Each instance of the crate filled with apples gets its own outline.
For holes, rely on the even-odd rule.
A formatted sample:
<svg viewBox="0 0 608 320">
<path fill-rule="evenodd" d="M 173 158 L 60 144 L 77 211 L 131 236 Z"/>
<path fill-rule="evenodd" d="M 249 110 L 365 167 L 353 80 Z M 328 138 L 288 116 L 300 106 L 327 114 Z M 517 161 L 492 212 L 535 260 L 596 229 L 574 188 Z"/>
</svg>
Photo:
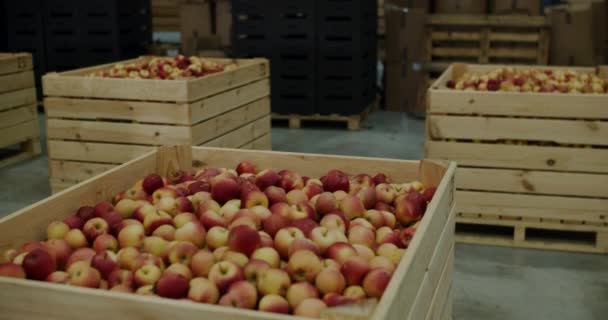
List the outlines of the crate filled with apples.
<svg viewBox="0 0 608 320">
<path fill-rule="evenodd" d="M 271 150 L 270 130 L 271 118 L 269 64 L 266 59 L 226 59 L 178 56 L 173 58 L 165 57 L 145 56 L 110 64 L 45 75 L 43 79 L 44 105 L 47 118 L 47 143 L 49 152 L 50 182 L 52 191 L 56 192 L 82 181 L 162 145 L 185 144 L 217 147 Z"/>
<path fill-rule="evenodd" d="M 460 213 L 456 221 L 464 227 L 459 230 L 478 230 L 489 226 L 486 233 L 459 233 L 456 238 L 465 242 L 590 252 L 608 252 L 608 247 L 601 241 L 608 232 L 604 218 L 608 213 L 605 201 L 608 194 L 602 187 L 608 180 L 608 91 L 608 67 L 583 68 L 579 67 L 475 65 L 452 64 L 430 88 L 427 122 L 426 158 L 447 159 L 459 162 L 457 186 Z M 531 229 L 563 231 L 557 239 L 548 238 L 538 241 L 524 234 Z M 495 226 L 514 228 L 513 236 L 498 241 Z M 563 244 L 577 238 L 580 232 L 586 232 L 595 240 L 588 243 Z"/>
<path fill-rule="evenodd" d="M 148 303 L 159 303 L 153 310 L 166 306 L 150 296 L 180 300 L 168 305 L 210 316 L 215 312 L 228 315 L 234 310 L 258 310 L 241 314 L 253 319 L 273 317 L 272 313 L 316 318 L 329 315 L 337 306 L 346 307 L 374 299 L 378 304 L 369 316 L 394 317 L 399 292 L 414 291 L 412 301 L 403 302 L 414 310 L 418 287 L 430 290 L 443 301 L 423 300 L 424 312 L 447 305 L 450 274 L 446 271 L 452 254 L 451 177 L 455 168 L 433 163 L 223 150 L 184 147 L 176 148 L 165 147 L 50 199 L 0 221 L 1 239 L 4 263 L 0 264 L 0 292 L 14 285 L 24 290 L 31 285 L 45 288 L 34 301 L 53 293 L 68 299 L 77 287 L 98 289 L 81 292 L 89 295 L 102 290 L 121 294 L 103 297 L 147 297 L 142 305 L 135 303 L 128 307 L 135 314 Z M 36 226 L 45 230 L 33 230 L 15 239 L 10 238 L 15 223 L 36 211 L 48 207 L 51 212 L 37 217 Z M 154 159 L 157 169 L 176 164 L 184 152 L 174 150 L 192 150 L 194 162 L 206 164 L 201 168 L 178 167 L 171 170 L 154 170 Z M 28 309 L 8 307 L 11 299 L 1 299 L 0 308 L 24 316 Z M 99 308 L 102 314 L 108 315 L 103 305 L 110 302 L 91 295 L 96 302 L 82 307 Z M 50 203 L 86 194 L 77 205 L 67 203 L 56 206 Z M 425 278 L 425 272 L 437 272 L 434 282 Z M 214 304 L 230 308 L 205 309 Z M 414 268 L 414 264 L 429 266 L 422 270 Z M 13 292 L 12 297 L 19 300 L 20 292 Z M 109 182 L 118 180 L 116 185 L 108 189 Z M 235 164 L 235 159 L 251 159 Z M 285 168 L 273 166 L 285 162 Z"/>
</svg>

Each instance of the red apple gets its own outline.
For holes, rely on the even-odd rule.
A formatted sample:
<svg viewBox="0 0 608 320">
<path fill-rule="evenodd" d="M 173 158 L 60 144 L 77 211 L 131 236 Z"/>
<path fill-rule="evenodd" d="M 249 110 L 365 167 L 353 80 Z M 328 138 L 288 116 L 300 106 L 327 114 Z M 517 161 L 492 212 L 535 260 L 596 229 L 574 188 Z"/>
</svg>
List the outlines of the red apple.
<svg viewBox="0 0 608 320">
<path fill-rule="evenodd" d="M 260 190 L 265 191 L 267 187 L 274 186 L 276 186 L 281 178 L 278 173 L 272 170 L 263 170 L 256 175 L 255 184 L 258 186 Z"/>
<path fill-rule="evenodd" d="M 320 179 L 323 184 L 323 189 L 330 192 L 334 192 L 340 190 L 347 192 L 349 191 L 349 183 L 348 176 L 341 171 L 337 170 L 331 170 L 325 176 Z"/>
<path fill-rule="evenodd" d="M 230 200 L 238 197 L 240 192 L 239 184 L 233 179 L 225 178 L 220 180 L 213 183 L 212 188 L 212 198 L 219 203 L 223 204 Z"/>
<path fill-rule="evenodd" d="M 366 260 L 361 257 L 355 256 L 351 257 L 348 257 L 345 262 L 341 265 L 340 271 L 345 278 L 348 285 L 361 285 L 363 279 L 367 274 L 370 270 L 369 264 Z"/>
<path fill-rule="evenodd" d="M 292 278 L 296 281 L 305 281 L 312 282 L 320 271 L 322 270 L 322 264 L 320 258 L 314 252 L 307 250 L 298 250 L 292 254 L 289 258 L 287 269 Z"/>
<path fill-rule="evenodd" d="M 266 219 L 262 221 L 263 230 L 271 236 L 275 236 L 276 233 L 281 229 L 290 226 L 290 219 L 284 215 L 278 214 L 273 214 Z"/>
<path fill-rule="evenodd" d="M 88 206 L 82 206 L 84 207 L 80 207 L 77 211 L 76 214 L 79 218 L 83 220 L 83 223 L 95 217 L 96 215 L 95 211 L 96 211 L 94 207 Z M 105 204 L 108 205 L 107 201 Z"/>
<path fill-rule="evenodd" d="M 381 297 L 389 282 L 391 278 L 391 274 L 386 270 L 382 268 L 378 268 L 376 269 L 372 269 L 365 277 L 363 281 L 363 287 L 368 297 L 379 298 Z"/>
<path fill-rule="evenodd" d="M 112 288 L 119 285 L 125 286 L 132 289 L 134 286 L 134 273 L 129 270 L 120 269 L 116 269 L 108 275 L 108 287 Z"/>
<path fill-rule="evenodd" d="M 241 162 L 237 165 L 236 170 L 239 175 L 246 173 L 257 174 L 257 170 L 258 171 L 255 165 L 248 161 L 244 161 L 242 162 Z"/>
<path fill-rule="evenodd" d="M 26 272 L 23 267 L 23 266 L 17 264 L 11 263 L 4 263 L 0 264 L 0 277 L 7 277 L 20 278 L 25 279 L 26 277 Z"/>
<path fill-rule="evenodd" d="M 99 288 L 101 281 L 101 276 L 99 272 L 94 268 L 90 266 L 88 262 L 84 261 L 78 261 L 71 265 L 67 270 L 69 276 L 69 280 L 68 284 L 75 286 L 85 287 L 92 288 Z"/>
<path fill-rule="evenodd" d="M 221 292 L 226 292 L 228 288 L 231 284 L 244 279 L 243 271 L 238 265 L 232 262 L 228 261 L 222 261 L 213 265 L 209 272 L 208 278 L 214 283 Z"/>
<path fill-rule="evenodd" d="M 113 236 L 109 234 L 102 234 L 97 237 L 93 243 L 93 248 L 96 252 L 100 252 L 108 250 L 115 252 L 119 251 L 118 250 L 118 240 Z"/>
<path fill-rule="evenodd" d="M 81 229 L 84 224 L 84 220 L 75 214 L 67 217 L 62 221 L 68 225 L 70 229 Z"/>
<path fill-rule="evenodd" d="M 258 232 L 246 226 L 237 226 L 229 232 L 228 241 L 228 247 L 232 250 L 244 253 L 245 255 L 249 256 L 260 246 L 261 242 L 260 236 Z"/>
<path fill-rule="evenodd" d="M 108 279 L 108 276 L 115 270 L 119 268 L 117 261 L 117 258 L 115 253 L 111 251 L 98 252 L 92 259 L 91 262 L 91 266 L 99 271 L 102 278 L 104 279 Z"/>
<path fill-rule="evenodd" d="M 302 178 L 299 174 L 289 170 L 283 170 L 279 171 L 280 180 L 277 185 L 282 188 L 287 192 L 288 192 L 294 189 L 303 189 L 304 185 Z"/>
<path fill-rule="evenodd" d="M 210 251 L 204 250 L 199 250 L 191 257 L 190 266 L 194 277 L 207 277 L 211 268 L 216 262 L 214 255 Z"/>
<path fill-rule="evenodd" d="M 65 263 L 65 268 L 67 269 L 73 264 L 77 262 L 82 261 L 86 262 L 89 265 L 92 259 L 97 253 L 93 250 L 89 248 L 80 248 L 78 249 L 77 249 L 70 255 Z"/>
<path fill-rule="evenodd" d="M 314 228 L 318 227 L 318 224 L 313 220 L 309 218 L 302 218 L 300 219 L 295 219 L 291 222 L 290 226 L 293 227 L 300 229 L 304 234 L 307 238 L 310 234 L 310 233 Z"/>
<path fill-rule="evenodd" d="M 143 189 L 148 195 L 152 195 L 155 191 L 161 188 L 165 185 L 164 181 L 161 176 L 160 176 L 156 174 L 149 174 L 143 181 L 142 185 Z"/>
<path fill-rule="evenodd" d="M 320 318 L 321 314 L 327 307 L 327 306 L 322 300 L 309 298 L 302 301 L 298 306 L 294 308 L 294 315 L 299 316 L 313 318 Z"/>
<path fill-rule="evenodd" d="M 189 288 L 189 284 L 188 280 L 183 277 L 179 275 L 171 274 L 164 274 L 158 281 L 155 286 L 154 290 L 156 294 L 162 297 L 174 299 L 180 299 L 186 297 L 188 294 Z"/>
<path fill-rule="evenodd" d="M 290 307 L 286 299 L 279 295 L 271 294 L 269 295 L 263 296 L 259 302 L 258 306 L 258 310 L 267 312 L 283 314 L 289 314 Z"/>
</svg>

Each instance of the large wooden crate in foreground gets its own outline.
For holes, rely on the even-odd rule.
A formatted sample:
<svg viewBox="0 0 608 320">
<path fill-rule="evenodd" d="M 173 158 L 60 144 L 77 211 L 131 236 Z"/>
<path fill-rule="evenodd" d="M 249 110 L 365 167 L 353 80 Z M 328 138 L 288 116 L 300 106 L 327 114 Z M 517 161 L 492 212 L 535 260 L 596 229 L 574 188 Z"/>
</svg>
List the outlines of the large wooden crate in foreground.
<svg viewBox="0 0 608 320">
<path fill-rule="evenodd" d="M 453 64 L 429 89 L 427 125 L 426 157 L 453 160 L 459 164 L 456 176 L 457 223 L 456 239 L 461 242 L 604 253 L 608 252 L 608 147 L 608 94 L 576 94 L 464 91 L 447 89 L 446 82 L 457 78 L 465 72 L 489 72 L 499 66 Z M 608 78 L 608 67 L 598 68 L 562 68 L 585 72 L 597 72 L 602 78 Z M 515 66 L 515 68 L 540 68 L 533 66 Z M 539 67 L 543 69 L 560 69 L 556 67 Z"/>
<path fill-rule="evenodd" d="M 47 224 L 68 215 L 81 206 L 111 199 L 115 194 L 131 186 L 135 180 L 154 172 L 165 174 L 174 170 L 188 169 L 193 166 L 234 167 L 241 161 L 248 160 L 263 168 L 288 169 L 310 176 L 319 176 L 331 169 L 338 168 L 350 174 L 381 171 L 397 181 L 421 180 L 427 186 L 439 186 L 419 226 L 415 236 L 397 268 L 382 298 L 369 309 L 353 306 L 327 310 L 326 319 L 451 319 L 451 285 L 454 251 L 454 222 L 453 183 L 455 164 L 442 164 L 430 161 L 411 161 L 239 150 L 193 147 L 162 147 L 157 151 L 153 151 L 4 218 L 0 219 L 0 252 L 26 242 L 45 237 Z M 160 319 L 273 319 L 279 320 L 303 318 L 182 301 L 176 301 L 93 289 L 89 289 L 11 278 L 0 278 L 0 307 L 3 319 L 81 319 L 85 313 L 87 319 L 95 320 L 135 318 Z"/>
<path fill-rule="evenodd" d="M 41 153 L 37 112 L 37 102 L 32 60 L 31 54 L 25 53 L 0 53 L 0 153 L 0 167 L 10 165 L 37 155 Z"/>
<path fill-rule="evenodd" d="M 181 80 L 116 79 L 84 76 L 96 71 L 111 68 L 111 64 L 65 72 L 48 74 L 43 78 L 44 102 L 47 118 L 47 132 L 51 186 L 54 192 L 105 171 L 151 150 L 156 146 L 170 144 L 185 144 L 232 148 L 271 149 L 270 126 L 270 98 L 269 65 L 266 59 L 231 60 L 227 59 L 210 59 L 219 63 L 237 63 L 236 69 L 193 79 Z"/>
</svg>

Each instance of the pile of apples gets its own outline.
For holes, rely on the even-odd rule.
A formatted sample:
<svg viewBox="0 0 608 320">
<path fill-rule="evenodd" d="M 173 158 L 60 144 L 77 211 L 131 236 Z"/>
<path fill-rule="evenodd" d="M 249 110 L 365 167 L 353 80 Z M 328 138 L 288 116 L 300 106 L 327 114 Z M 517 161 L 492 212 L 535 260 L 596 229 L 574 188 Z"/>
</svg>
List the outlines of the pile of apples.
<svg viewBox="0 0 608 320">
<path fill-rule="evenodd" d="M 47 226 L 47 241 L 26 243 L 20 247 L 6 251 L 3 258 L 8 262 L 0 265 L 0 275 L 77 286 L 187 300 L 203 303 L 312 317 L 318 317 L 325 308 L 381 297 L 416 231 L 416 224 L 422 217 L 435 192 L 435 188 L 425 188 L 420 182 L 394 183 L 385 174 L 349 176 L 340 170 L 332 170 L 319 179 L 304 177 L 290 170 L 258 170 L 252 163 L 244 161 L 234 169 L 203 168 L 195 172 L 178 172 L 165 178 L 152 173 L 115 197 L 112 202 L 101 202 L 93 206 L 84 206 L 61 221 L 53 221 Z"/>
<path fill-rule="evenodd" d="M 125 64 L 119 63 L 108 70 L 102 70 L 89 74 L 89 76 L 96 77 L 120 78 L 143 79 L 160 79 L 165 80 L 182 79 L 202 77 L 211 74 L 230 70 L 236 67 L 234 64 L 223 65 L 214 61 L 194 56 L 186 57 L 182 55 L 174 57 L 155 57 L 143 62 L 137 62 Z"/>
<path fill-rule="evenodd" d="M 592 73 L 577 72 L 572 70 L 559 70 L 517 69 L 510 67 L 498 68 L 490 72 L 483 74 L 465 73 L 458 79 L 448 81 L 447 87 L 451 89 L 460 90 L 491 91 L 524 92 L 542 92 L 573 93 L 604 94 L 608 92 L 608 81 L 605 80 Z"/>
</svg>

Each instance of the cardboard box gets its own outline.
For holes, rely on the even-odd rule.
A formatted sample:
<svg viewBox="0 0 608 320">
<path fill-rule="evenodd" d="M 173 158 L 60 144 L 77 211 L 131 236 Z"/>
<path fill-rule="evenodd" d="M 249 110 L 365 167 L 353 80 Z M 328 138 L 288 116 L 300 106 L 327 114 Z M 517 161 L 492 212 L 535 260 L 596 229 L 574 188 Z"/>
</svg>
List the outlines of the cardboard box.
<svg viewBox="0 0 608 320">
<path fill-rule="evenodd" d="M 434 0 L 435 8 L 435 13 L 446 14 L 487 14 L 487 4 L 486 0 Z"/>
<path fill-rule="evenodd" d="M 540 0 L 491 0 L 490 7 L 491 13 L 496 14 L 515 14 L 536 15 L 540 15 Z"/>
<path fill-rule="evenodd" d="M 221 40 L 222 47 L 229 47 L 231 44 L 231 31 L 232 25 L 231 2 L 228 0 L 216 0 L 215 7 L 215 34 L 219 36 Z"/>
<path fill-rule="evenodd" d="M 386 44 L 386 57 L 387 61 L 418 60 L 422 58 L 424 46 L 423 45 L 425 37 L 426 11 L 423 9 L 411 9 L 407 11 L 391 9 L 386 11 L 387 21 Z"/>
<path fill-rule="evenodd" d="M 179 13 L 182 50 L 184 54 L 189 55 L 195 54 L 197 48 L 192 45 L 198 41 L 196 39 L 208 37 L 213 35 L 212 28 L 212 19 L 210 1 L 208 0 L 181 0 L 179 3 Z"/>
<path fill-rule="evenodd" d="M 550 63 L 556 65 L 567 65 L 588 66 L 595 65 L 594 38 L 587 36 L 593 34 L 593 14 L 591 4 L 573 4 L 556 6 L 548 8 L 547 14 L 550 18 L 552 26 L 551 31 Z"/>
</svg>

